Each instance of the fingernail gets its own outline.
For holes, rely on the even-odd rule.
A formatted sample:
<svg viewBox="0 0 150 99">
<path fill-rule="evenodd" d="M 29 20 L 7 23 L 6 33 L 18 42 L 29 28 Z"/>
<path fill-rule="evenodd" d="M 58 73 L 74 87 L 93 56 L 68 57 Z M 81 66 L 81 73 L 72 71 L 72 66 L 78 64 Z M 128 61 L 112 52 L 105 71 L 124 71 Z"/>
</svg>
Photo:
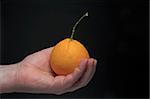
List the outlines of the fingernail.
<svg viewBox="0 0 150 99">
<path fill-rule="evenodd" d="M 93 58 L 89 59 L 91 60 L 93 65 L 95 64 L 95 59 Z"/>
</svg>

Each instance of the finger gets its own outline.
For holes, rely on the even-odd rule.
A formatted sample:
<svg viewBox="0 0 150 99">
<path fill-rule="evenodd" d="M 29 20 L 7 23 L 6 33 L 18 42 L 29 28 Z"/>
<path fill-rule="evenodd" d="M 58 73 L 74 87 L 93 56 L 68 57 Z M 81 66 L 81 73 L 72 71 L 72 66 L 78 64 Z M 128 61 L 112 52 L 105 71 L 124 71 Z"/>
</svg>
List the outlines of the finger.
<svg viewBox="0 0 150 99">
<path fill-rule="evenodd" d="M 50 57 L 49 56 L 53 48 L 54 47 L 49 47 L 51 48 L 47 48 L 40 51 L 34 53 L 26 57 L 23 62 L 25 62 L 26 64 L 26 62 L 31 64 L 34 65 L 40 65 L 42 64 L 38 64 L 36 63 L 40 61 L 40 60 L 47 59 L 49 60 Z M 45 61 L 43 61 L 39 62 L 43 64 L 44 62 L 45 64 Z M 31 62 L 31 60 L 32 60 L 32 61 Z"/>
<path fill-rule="evenodd" d="M 96 69 L 97 60 L 94 60 L 94 62 L 93 69 L 89 78 L 87 81 L 88 82 L 85 82 L 84 86 L 88 84 L 93 77 L 95 73 Z"/>
<path fill-rule="evenodd" d="M 64 87 L 63 89 L 67 89 L 71 87 L 75 82 L 79 80 L 79 79 L 83 73 L 86 67 L 87 61 L 87 59 L 86 59 L 82 61 L 78 68 L 76 68 L 74 72 L 66 76 L 63 83 Z"/>
<path fill-rule="evenodd" d="M 31 58 L 35 57 L 39 57 L 40 54 L 41 56 L 41 53 L 46 53 L 44 54 L 48 55 L 53 51 L 51 50 L 55 47 L 49 47 L 51 48 L 47 48 L 33 53 L 26 57 L 26 58 L 29 57 L 33 57 Z"/>
<path fill-rule="evenodd" d="M 47 55 L 51 54 L 52 51 L 54 47 L 49 47 L 51 48 L 47 48 L 40 51 L 41 52 L 43 52 Z"/>
<path fill-rule="evenodd" d="M 51 89 L 53 92 L 57 92 L 61 89 L 63 88 L 63 81 L 65 77 L 66 76 L 56 76 L 53 81 L 52 84 Z"/>
<path fill-rule="evenodd" d="M 73 85 L 71 89 L 68 89 L 69 93 L 70 92 L 74 91 L 80 88 L 85 86 L 87 83 L 86 82 L 90 79 L 92 79 L 88 77 L 90 77 L 90 74 L 91 76 L 94 71 L 95 73 L 94 69 L 94 65 L 93 62 L 94 64 L 94 59 L 89 59 L 88 62 L 86 71 L 83 76 L 80 80 L 81 81 L 79 81 L 74 85 Z"/>
</svg>

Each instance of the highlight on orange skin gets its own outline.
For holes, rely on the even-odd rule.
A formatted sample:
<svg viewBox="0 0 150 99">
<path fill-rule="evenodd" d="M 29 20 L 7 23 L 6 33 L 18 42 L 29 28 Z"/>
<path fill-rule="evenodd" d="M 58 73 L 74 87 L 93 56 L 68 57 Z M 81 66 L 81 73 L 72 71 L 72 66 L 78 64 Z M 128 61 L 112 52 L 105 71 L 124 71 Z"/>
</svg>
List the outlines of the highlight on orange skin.
<svg viewBox="0 0 150 99">
<path fill-rule="evenodd" d="M 58 43 L 54 48 L 51 53 L 51 58 L 50 56 L 51 62 L 50 61 L 51 67 L 56 74 L 61 75 L 66 75 L 74 71 L 74 69 L 78 66 L 79 66 L 80 63 L 82 59 L 86 59 L 90 57 L 89 56 L 88 52 L 84 46 L 79 42 L 77 40 L 73 40 L 69 38 L 67 38 L 63 40 Z"/>
</svg>

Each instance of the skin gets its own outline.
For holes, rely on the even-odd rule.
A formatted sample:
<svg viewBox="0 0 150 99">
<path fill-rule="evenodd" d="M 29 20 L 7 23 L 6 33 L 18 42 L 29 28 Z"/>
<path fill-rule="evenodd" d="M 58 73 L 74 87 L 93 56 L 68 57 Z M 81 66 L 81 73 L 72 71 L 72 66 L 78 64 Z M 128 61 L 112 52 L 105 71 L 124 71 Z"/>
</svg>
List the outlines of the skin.
<svg viewBox="0 0 150 99">
<path fill-rule="evenodd" d="M 18 63 L 9 65 L 1 65 L 0 68 L 0 93 L 22 92 L 27 93 L 41 93 L 54 94 L 58 95 L 69 92 L 72 92 L 76 90 L 86 86 L 90 81 L 95 73 L 97 61 L 96 60 L 92 58 L 83 60 L 82 61 L 79 66 L 79 67 L 74 70 L 74 72 L 65 76 L 58 76 L 51 70 L 49 62 L 50 58 L 49 56 L 53 48 L 54 47 L 52 47 L 37 52 L 30 55 L 25 58 L 25 59 Z"/>
</svg>

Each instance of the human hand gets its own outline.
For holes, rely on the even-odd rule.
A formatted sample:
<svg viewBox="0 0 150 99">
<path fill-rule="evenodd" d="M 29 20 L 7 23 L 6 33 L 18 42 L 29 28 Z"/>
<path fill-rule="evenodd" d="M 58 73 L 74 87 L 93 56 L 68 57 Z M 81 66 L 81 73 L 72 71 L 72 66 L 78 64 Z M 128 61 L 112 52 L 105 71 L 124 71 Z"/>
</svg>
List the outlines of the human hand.
<svg viewBox="0 0 150 99">
<path fill-rule="evenodd" d="M 72 92 L 78 89 L 87 85 L 92 78 L 95 72 L 96 68 L 97 61 L 96 60 L 92 58 L 83 60 L 78 68 L 75 69 L 74 72 L 65 76 L 58 76 L 54 73 L 50 67 L 50 54 L 53 48 L 54 47 L 51 47 L 35 53 L 28 56 L 22 61 L 19 64 L 18 62 L 18 67 L 16 75 L 17 84 L 16 85 L 16 92 L 38 93 L 40 93 L 59 94 L 57 95 L 62 94 L 68 92 Z"/>
</svg>

